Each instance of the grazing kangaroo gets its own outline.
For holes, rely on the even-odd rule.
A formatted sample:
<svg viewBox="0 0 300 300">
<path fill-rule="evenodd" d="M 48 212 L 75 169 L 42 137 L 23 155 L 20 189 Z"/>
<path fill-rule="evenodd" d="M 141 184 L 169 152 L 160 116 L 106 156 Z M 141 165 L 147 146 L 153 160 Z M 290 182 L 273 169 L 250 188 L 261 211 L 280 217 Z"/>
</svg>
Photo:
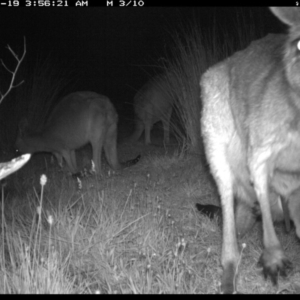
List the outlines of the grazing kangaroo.
<svg viewBox="0 0 300 300">
<path fill-rule="evenodd" d="M 277 283 L 278 274 L 285 275 L 292 265 L 285 254 L 275 233 L 272 216 L 276 207 L 274 193 L 283 197 L 287 204 L 290 215 L 295 224 L 298 237 L 300 237 L 300 200 L 299 196 L 300 154 L 300 9 L 295 7 L 271 7 L 271 11 L 280 20 L 289 26 L 289 34 L 270 34 L 263 38 L 253 42 L 245 49 L 236 53 L 227 59 L 215 65 L 205 72 L 200 81 L 203 105 L 201 125 L 207 159 L 213 176 L 217 184 L 221 200 L 223 219 L 223 232 L 222 261 L 223 271 L 221 289 L 223 293 L 232 293 L 236 291 L 235 281 L 239 256 L 236 233 L 241 222 L 235 223 L 235 217 L 240 220 L 239 215 L 245 213 L 245 207 L 253 207 L 258 200 L 262 216 L 264 250 L 260 259 L 265 277 L 270 276 L 273 283 Z M 234 195 L 237 199 L 238 209 L 234 212 Z"/>
<path fill-rule="evenodd" d="M 166 75 L 158 75 L 145 84 L 136 94 L 134 100 L 134 109 L 136 117 L 135 122 L 135 133 L 131 136 L 130 141 L 137 141 L 145 129 L 145 143 L 146 145 L 151 143 L 150 133 L 153 125 L 161 120 L 163 124 L 164 134 L 164 143 L 169 144 L 169 133 L 170 121 L 172 110 L 172 106 L 174 101 L 169 89 L 170 89 L 168 83 Z"/>
<path fill-rule="evenodd" d="M 92 92 L 87 91 L 85 92 L 77 92 L 70 94 L 61 100 L 54 109 L 41 132 L 24 136 L 20 130 L 16 142 L 16 146 L 19 151 L 23 153 L 50 152 L 56 156 L 58 162 L 62 167 L 62 160 L 65 159 L 68 167 L 73 174 L 78 172 L 75 153 L 75 150 L 89 143 L 91 144 L 93 153 L 93 159 L 96 173 L 101 172 L 101 156 L 103 147 L 108 162 L 112 168 L 117 169 L 121 168 L 117 155 L 117 128 L 118 116 L 114 107 L 108 97 Z M 139 161 L 140 155 L 136 159 L 126 162 L 125 165 L 128 166 Z"/>
</svg>

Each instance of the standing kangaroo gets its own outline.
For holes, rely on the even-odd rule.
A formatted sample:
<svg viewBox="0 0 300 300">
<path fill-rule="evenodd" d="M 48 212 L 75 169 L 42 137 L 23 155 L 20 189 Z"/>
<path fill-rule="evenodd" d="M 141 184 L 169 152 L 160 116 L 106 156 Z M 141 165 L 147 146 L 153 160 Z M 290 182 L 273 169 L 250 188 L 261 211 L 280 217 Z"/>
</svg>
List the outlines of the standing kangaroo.
<svg viewBox="0 0 300 300">
<path fill-rule="evenodd" d="M 139 139 L 145 129 L 145 143 L 146 145 L 151 143 L 150 133 L 153 125 L 158 122 L 162 120 L 164 131 L 164 143 L 169 144 L 169 131 L 171 114 L 172 112 L 173 98 L 170 92 L 168 83 L 166 75 L 157 75 L 143 86 L 136 94 L 134 100 L 134 109 L 136 117 L 135 122 L 135 131 L 129 140 L 134 141 Z"/>
<path fill-rule="evenodd" d="M 232 293 L 236 291 L 235 281 L 239 256 L 236 233 L 235 216 L 237 220 L 237 231 L 241 220 L 239 215 L 245 213 L 245 207 L 252 207 L 258 201 L 261 211 L 263 224 L 263 239 L 264 249 L 260 259 L 265 277 L 270 276 L 271 280 L 276 284 L 278 274 L 283 275 L 292 267 L 283 250 L 275 232 L 272 217 L 275 195 L 283 196 L 287 204 L 290 215 L 296 226 L 297 234 L 300 239 L 300 200 L 299 196 L 300 154 L 300 8 L 283 7 L 275 8 L 271 7 L 271 11 L 280 20 L 289 26 L 289 34 L 270 34 L 263 38 L 253 42 L 244 50 L 240 51 L 206 71 L 200 81 L 203 105 L 201 125 L 207 159 L 213 176 L 217 184 L 220 196 L 223 216 L 222 274 L 221 289 L 223 293 Z M 234 212 L 234 195 L 237 200 L 237 210 Z"/>
<path fill-rule="evenodd" d="M 70 94 L 61 100 L 54 109 L 41 132 L 24 136 L 20 130 L 16 142 L 16 146 L 19 151 L 23 153 L 50 152 L 55 155 L 60 166 L 64 157 L 68 167 L 73 174 L 77 172 L 77 165 L 76 161 L 75 150 L 89 143 L 91 144 L 93 153 L 93 159 L 96 173 L 101 172 L 101 156 L 103 147 L 108 162 L 113 169 L 121 169 L 117 154 L 117 128 L 118 116 L 114 107 L 108 97 L 92 92 L 77 92 Z M 139 155 L 136 159 L 126 162 L 126 166 L 136 163 L 140 157 Z"/>
</svg>

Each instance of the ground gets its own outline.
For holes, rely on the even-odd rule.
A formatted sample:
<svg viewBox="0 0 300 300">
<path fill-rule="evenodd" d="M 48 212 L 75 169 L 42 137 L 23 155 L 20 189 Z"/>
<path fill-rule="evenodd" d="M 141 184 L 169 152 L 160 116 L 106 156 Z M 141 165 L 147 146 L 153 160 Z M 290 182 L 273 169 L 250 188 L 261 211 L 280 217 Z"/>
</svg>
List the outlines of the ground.
<svg viewBox="0 0 300 300">
<path fill-rule="evenodd" d="M 141 160 L 134 166 L 118 171 L 112 171 L 103 159 L 103 176 L 92 176 L 78 180 L 63 173 L 49 154 L 36 154 L 23 169 L 9 177 L 4 192 L 4 217 L 6 246 L 0 248 L 10 255 L 0 255 L 0 265 L 3 272 L 0 278 L 0 287 L 2 292 L 97 293 L 218 293 L 222 270 L 220 262 L 221 246 L 221 230 L 217 219 L 211 220 L 196 210 L 195 203 L 220 205 L 215 185 L 209 173 L 203 153 L 186 153 L 178 151 L 178 147 L 173 139 L 171 145 L 166 146 L 162 145 L 162 135 L 158 135 L 153 138 L 153 145 L 145 146 L 142 138 L 134 144 L 119 143 L 118 150 L 120 161 L 126 161 L 141 154 Z M 274 287 L 269 281 L 265 281 L 256 264 L 261 253 L 261 227 L 259 223 L 239 244 L 246 243 L 247 247 L 242 252 L 242 259 L 239 267 L 238 290 L 243 293 L 299 293 L 299 248 L 293 229 L 289 235 L 284 234 L 283 226 L 275 227 L 288 256 L 294 262 L 294 269 L 287 279 L 280 279 L 278 287 Z M 79 165 L 83 165 L 90 153 L 90 148 L 78 152 Z M 46 186 L 40 186 L 40 177 L 43 173 L 47 176 Z M 28 251 L 34 259 L 25 259 Z M 20 278 L 12 274 L 21 274 Z"/>
</svg>

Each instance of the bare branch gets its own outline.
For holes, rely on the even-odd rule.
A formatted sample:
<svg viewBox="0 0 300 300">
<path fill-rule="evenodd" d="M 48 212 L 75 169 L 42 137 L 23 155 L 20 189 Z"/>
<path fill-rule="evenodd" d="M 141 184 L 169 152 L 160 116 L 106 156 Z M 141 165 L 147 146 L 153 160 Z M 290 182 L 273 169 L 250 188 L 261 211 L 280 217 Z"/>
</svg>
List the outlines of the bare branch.
<svg viewBox="0 0 300 300">
<path fill-rule="evenodd" d="M 14 73 L 10 70 L 8 68 L 4 63 L 2 59 L 1 58 L 1 63 L 3 66 L 9 73 L 13 74 Z"/>
<path fill-rule="evenodd" d="M 6 66 L 2 60 L 1 61 L 2 66 L 10 73 L 12 74 L 12 76 L 10 84 L 8 89 L 4 94 L 0 92 L 0 105 L 4 99 L 12 89 L 17 87 L 23 83 L 25 81 L 23 80 L 19 83 L 15 85 L 14 84 L 15 77 L 20 66 L 25 56 L 26 52 L 26 39 L 24 36 L 24 48 L 23 53 L 20 59 L 19 58 L 18 56 L 12 49 L 8 44 L 7 47 L 7 48 L 12 54 L 17 61 L 17 65 L 14 71 L 12 71 Z"/>
</svg>

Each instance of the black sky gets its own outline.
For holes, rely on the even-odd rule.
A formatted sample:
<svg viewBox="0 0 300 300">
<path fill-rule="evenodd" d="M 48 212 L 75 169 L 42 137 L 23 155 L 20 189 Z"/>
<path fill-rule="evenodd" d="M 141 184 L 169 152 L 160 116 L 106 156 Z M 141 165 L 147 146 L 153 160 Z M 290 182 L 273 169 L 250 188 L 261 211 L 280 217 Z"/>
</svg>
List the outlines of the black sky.
<svg viewBox="0 0 300 300">
<path fill-rule="evenodd" d="M 135 92 L 147 80 L 148 74 L 153 74 L 155 70 L 150 66 L 158 65 L 159 59 L 165 56 L 165 51 L 173 32 L 191 21 L 195 21 L 205 29 L 210 27 L 214 17 L 221 26 L 229 26 L 233 15 L 238 13 L 235 8 L 178 7 L 110 8 L 101 7 L 79 8 L 6 8 L 0 7 L 0 58 L 7 59 L 7 44 L 18 51 L 22 50 L 23 36 L 26 36 L 27 44 L 26 66 L 30 67 L 36 57 L 50 57 L 54 60 L 53 68 L 63 68 L 71 72 L 77 83 L 76 90 L 91 90 L 109 96 L 118 108 L 122 108 L 122 102 L 131 102 Z M 245 8 L 245 11 L 251 11 L 253 15 L 264 19 L 268 31 L 272 31 L 279 23 L 266 8 Z"/>
</svg>

